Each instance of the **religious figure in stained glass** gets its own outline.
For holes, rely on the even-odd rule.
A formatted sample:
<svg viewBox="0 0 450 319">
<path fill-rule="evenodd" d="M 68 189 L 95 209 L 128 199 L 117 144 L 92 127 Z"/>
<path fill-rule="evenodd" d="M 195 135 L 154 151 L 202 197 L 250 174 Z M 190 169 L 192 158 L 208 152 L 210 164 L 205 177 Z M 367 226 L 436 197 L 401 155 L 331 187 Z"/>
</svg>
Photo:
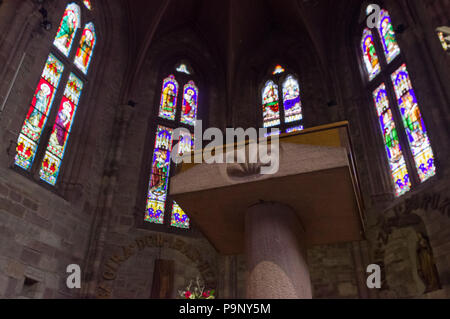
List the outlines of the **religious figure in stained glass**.
<svg viewBox="0 0 450 319">
<path fill-rule="evenodd" d="M 95 29 L 93 23 L 88 23 L 85 27 L 83 31 L 79 47 L 76 53 L 74 64 L 85 74 L 87 74 L 91 60 L 96 41 Z"/>
<path fill-rule="evenodd" d="M 181 121 L 182 123 L 194 126 L 196 119 L 197 115 L 198 97 L 198 90 L 193 81 L 190 81 L 186 86 L 185 84 L 184 91 L 182 109 Z"/>
<path fill-rule="evenodd" d="M 280 116 L 279 103 L 278 86 L 272 81 L 268 81 L 265 86 L 263 90 L 262 98 L 263 102 L 263 109 L 264 127 L 266 128 L 275 126 L 280 124 Z"/>
<path fill-rule="evenodd" d="M 145 220 L 153 223 L 162 224 L 164 220 L 165 201 L 166 201 L 169 177 L 172 143 L 172 138 L 173 130 L 162 126 L 158 126 L 156 137 L 152 166 L 152 170 L 149 188 L 147 204 L 147 212 Z"/>
<path fill-rule="evenodd" d="M 165 119 L 171 120 L 175 120 L 177 101 L 178 87 L 178 83 L 173 75 L 171 75 L 164 80 L 163 84 L 159 116 Z"/>
<path fill-rule="evenodd" d="M 418 103 L 405 64 L 392 74 L 392 82 L 393 82 L 399 106 L 411 149 L 418 171 L 421 182 L 425 181 L 436 174 L 436 170 L 434 156 L 428 136 L 426 128 L 422 118 Z"/>
<path fill-rule="evenodd" d="M 26 170 L 29 170 L 33 162 L 38 143 L 40 138 L 53 102 L 54 96 L 64 69 L 64 65 L 51 54 L 50 54 L 47 59 L 41 78 L 39 82 L 28 113 L 21 130 L 19 137 L 17 149 L 17 154 L 15 160 L 15 164 Z"/>
<path fill-rule="evenodd" d="M 69 56 L 70 50 L 77 30 L 80 26 L 80 9 L 78 5 L 74 3 L 68 5 L 65 11 L 59 27 L 54 41 L 54 45 L 66 56 Z"/>
<path fill-rule="evenodd" d="M 378 57 L 375 48 L 372 34 L 370 30 L 366 28 L 363 33 L 362 42 L 361 44 L 362 46 L 363 57 L 366 69 L 369 76 L 369 80 L 371 80 L 380 73 L 381 69 Z"/>
<path fill-rule="evenodd" d="M 388 63 L 389 63 L 400 54 L 400 49 L 397 43 L 394 30 L 391 21 L 389 14 L 386 10 L 381 10 L 381 20 L 380 25 L 378 30 L 382 41 L 385 52 L 385 55 Z"/>
<path fill-rule="evenodd" d="M 55 185 L 56 184 L 67 143 L 81 94 L 83 87 L 83 82 L 72 73 L 71 73 L 67 84 L 64 93 L 56 118 L 42 164 L 40 172 L 40 178 L 51 185 Z"/>
<path fill-rule="evenodd" d="M 380 128 L 383 135 L 384 143 L 393 181 L 395 185 L 395 192 L 396 196 L 400 196 L 409 191 L 411 187 L 411 183 L 407 169 L 406 164 L 401 148 L 398 133 L 389 104 L 385 84 L 383 83 L 374 91 L 373 96 L 379 119 Z"/>
<path fill-rule="evenodd" d="M 283 84 L 283 98 L 285 113 L 285 122 L 289 123 L 302 120 L 303 116 L 302 115 L 302 109 L 300 95 L 300 90 L 298 82 L 291 74 L 286 79 Z"/>
</svg>

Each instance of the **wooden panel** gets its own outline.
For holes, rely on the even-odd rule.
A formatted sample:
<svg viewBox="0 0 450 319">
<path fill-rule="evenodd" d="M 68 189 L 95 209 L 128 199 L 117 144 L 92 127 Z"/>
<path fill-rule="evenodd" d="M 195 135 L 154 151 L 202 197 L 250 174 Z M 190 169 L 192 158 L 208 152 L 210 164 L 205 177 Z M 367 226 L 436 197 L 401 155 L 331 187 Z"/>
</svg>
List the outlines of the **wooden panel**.
<svg viewBox="0 0 450 319">
<path fill-rule="evenodd" d="M 172 297 L 174 277 L 174 261 L 170 260 L 166 260 L 156 259 L 155 262 L 153 281 L 152 285 L 151 298 L 154 299 L 169 299 Z"/>
</svg>

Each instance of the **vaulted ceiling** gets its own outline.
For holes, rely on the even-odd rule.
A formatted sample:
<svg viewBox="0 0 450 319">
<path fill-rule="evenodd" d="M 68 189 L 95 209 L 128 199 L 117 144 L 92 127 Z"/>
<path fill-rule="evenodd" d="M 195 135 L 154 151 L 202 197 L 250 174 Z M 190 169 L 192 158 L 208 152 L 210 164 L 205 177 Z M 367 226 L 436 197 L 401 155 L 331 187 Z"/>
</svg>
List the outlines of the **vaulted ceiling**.
<svg viewBox="0 0 450 319">
<path fill-rule="evenodd" d="M 241 57 L 247 52 L 254 52 L 271 35 L 276 32 L 287 36 L 307 47 L 309 52 L 317 57 L 326 66 L 326 54 L 333 40 L 333 31 L 341 21 L 343 15 L 349 7 L 360 7 L 362 0 L 347 0 L 343 1 L 331 0 L 122 0 L 128 11 L 132 44 L 137 65 L 143 61 L 153 41 L 171 32 L 184 27 L 188 27 L 196 31 L 197 35 L 206 42 L 210 50 L 219 58 L 221 63 L 227 71 L 227 77 L 232 78 Z"/>
</svg>

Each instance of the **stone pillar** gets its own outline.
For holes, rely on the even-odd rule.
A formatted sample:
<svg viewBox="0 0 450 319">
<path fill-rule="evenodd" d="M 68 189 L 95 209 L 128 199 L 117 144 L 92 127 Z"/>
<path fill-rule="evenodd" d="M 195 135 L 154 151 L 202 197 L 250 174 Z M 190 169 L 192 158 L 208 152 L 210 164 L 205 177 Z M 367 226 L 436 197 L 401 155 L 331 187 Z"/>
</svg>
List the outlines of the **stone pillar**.
<svg viewBox="0 0 450 319">
<path fill-rule="evenodd" d="M 276 203 L 265 202 L 249 208 L 246 213 L 245 226 L 247 265 L 247 298 L 252 299 L 312 299 L 312 294 L 310 276 L 306 260 L 305 237 L 304 230 L 296 214 L 290 207 Z"/>
</svg>

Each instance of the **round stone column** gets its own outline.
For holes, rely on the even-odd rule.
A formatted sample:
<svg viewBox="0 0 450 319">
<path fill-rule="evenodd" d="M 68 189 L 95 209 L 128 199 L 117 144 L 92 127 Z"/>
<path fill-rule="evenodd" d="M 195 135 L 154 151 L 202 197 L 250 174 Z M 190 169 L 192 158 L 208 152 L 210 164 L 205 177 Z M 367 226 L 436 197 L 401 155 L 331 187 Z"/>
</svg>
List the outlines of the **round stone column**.
<svg viewBox="0 0 450 319">
<path fill-rule="evenodd" d="M 246 253 L 247 263 L 247 298 L 252 299 L 312 299 L 310 276 L 306 260 L 306 251 L 304 243 L 304 230 L 296 214 L 290 207 L 276 203 L 265 202 L 251 207 L 247 210 L 245 220 Z"/>
</svg>

